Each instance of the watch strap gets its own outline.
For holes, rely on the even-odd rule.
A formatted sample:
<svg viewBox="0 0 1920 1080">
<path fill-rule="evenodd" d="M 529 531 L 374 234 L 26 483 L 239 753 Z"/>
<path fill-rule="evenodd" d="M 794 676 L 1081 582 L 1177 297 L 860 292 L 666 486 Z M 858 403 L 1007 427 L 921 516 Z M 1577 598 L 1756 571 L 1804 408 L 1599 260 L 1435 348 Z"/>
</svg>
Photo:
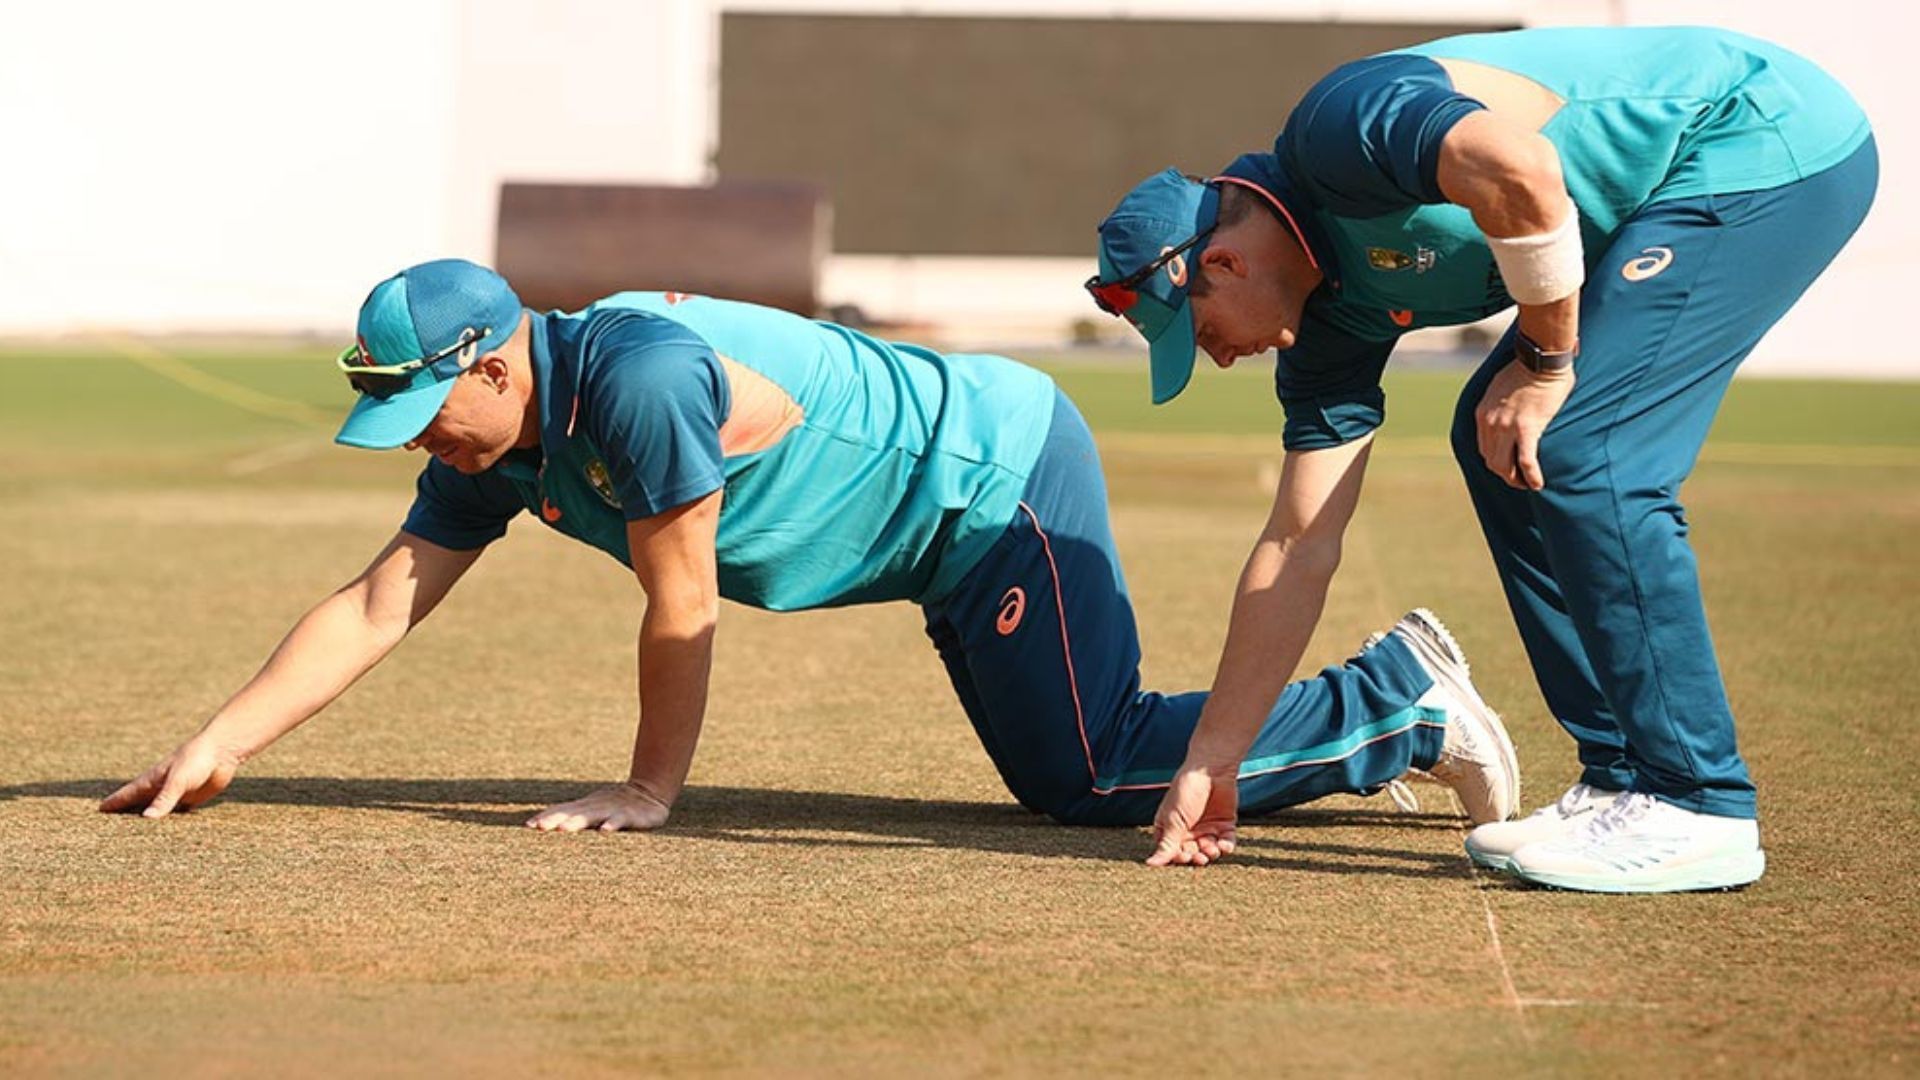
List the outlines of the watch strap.
<svg viewBox="0 0 1920 1080">
<path fill-rule="evenodd" d="M 1571 348 L 1560 350 L 1546 350 L 1524 333 L 1515 329 L 1515 355 L 1521 364 L 1534 373 L 1558 372 L 1570 368 L 1579 354 L 1579 345 L 1577 339 Z"/>
</svg>

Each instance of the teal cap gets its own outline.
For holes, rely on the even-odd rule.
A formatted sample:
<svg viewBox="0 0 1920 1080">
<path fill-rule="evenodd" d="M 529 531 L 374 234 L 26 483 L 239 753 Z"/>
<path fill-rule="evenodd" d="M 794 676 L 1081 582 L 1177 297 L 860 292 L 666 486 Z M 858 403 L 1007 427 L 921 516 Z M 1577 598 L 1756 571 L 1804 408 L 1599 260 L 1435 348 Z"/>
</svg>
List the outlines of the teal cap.
<svg viewBox="0 0 1920 1080">
<path fill-rule="evenodd" d="M 336 436 L 336 443 L 371 449 L 394 449 L 414 439 L 432 422 L 454 387 L 454 380 L 481 356 L 505 343 L 518 328 L 523 309 L 517 295 L 497 272 L 464 260 L 442 259 L 410 267 L 376 285 L 359 308 L 355 345 L 342 354 L 340 364 L 361 394 Z"/>
<path fill-rule="evenodd" d="M 1146 179 L 1127 194 L 1099 227 L 1099 282 L 1120 282 L 1181 245 L 1193 244 L 1139 283 L 1113 309 L 1128 320 L 1149 342 L 1153 402 L 1161 405 L 1181 393 L 1191 377 L 1197 348 L 1188 290 L 1206 242 L 1191 243 L 1216 224 L 1220 195 L 1215 187 L 1169 168 Z M 1100 297 L 1100 285 L 1089 285 Z"/>
</svg>

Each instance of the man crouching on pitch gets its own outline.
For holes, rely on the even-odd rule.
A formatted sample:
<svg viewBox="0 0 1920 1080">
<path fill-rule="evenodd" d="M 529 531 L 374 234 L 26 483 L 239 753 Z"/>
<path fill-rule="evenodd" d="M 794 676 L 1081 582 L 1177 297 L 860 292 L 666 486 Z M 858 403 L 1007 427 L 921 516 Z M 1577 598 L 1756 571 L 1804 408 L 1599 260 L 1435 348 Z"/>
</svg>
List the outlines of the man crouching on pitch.
<svg viewBox="0 0 1920 1080">
<path fill-rule="evenodd" d="M 502 277 L 473 263 L 446 259 L 413 267 L 375 286 L 359 312 L 357 342 L 338 361 L 360 396 L 337 437 L 344 445 L 429 452 L 406 523 L 360 575 L 302 617 L 261 670 L 188 741 L 100 805 L 157 818 L 218 796 L 243 763 L 323 708 L 390 652 L 522 511 L 630 565 L 649 600 L 638 633 L 639 728 L 627 779 L 537 813 L 527 825 L 556 831 L 646 829 L 664 824 L 686 778 L 703 720 L 720 598 L 778 611 L 900 600 L 917 602 L 963 707 L 1013 796 L 1065 824 L 1147 825 L 1185 753 L 1206 695 L 1141 692 L 1137 631 L 1110 533 L 1103 476 L 1085 421 L 1044 374 L 1000 357 L 945 355 L 753 305 L 672 293 L 620 293 L 575 314 L 528 312 Z M 1437 619 L 1416 610 L 1349 662 L 1284 689 L 1239 770 L 1239 796 L 1251 815 L 1341 792 L 1366 794 L 1420 769 L 1452 787 L 1475 823 L 1508 818 L 1518 802 L 1519 773 L 1507 734 L 1469 682 L 1466 661 Z M 1207 840 L 1203 859 L 1232 850 L 1231 833 Z"/>
</svg>

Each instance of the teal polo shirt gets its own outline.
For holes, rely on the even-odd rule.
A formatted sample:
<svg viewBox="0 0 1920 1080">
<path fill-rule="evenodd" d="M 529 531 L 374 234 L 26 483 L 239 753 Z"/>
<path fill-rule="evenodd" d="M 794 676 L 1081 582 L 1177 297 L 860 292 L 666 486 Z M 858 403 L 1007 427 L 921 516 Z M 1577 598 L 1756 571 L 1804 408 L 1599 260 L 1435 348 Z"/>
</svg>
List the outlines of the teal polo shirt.
<svg viewBox="0 0 1920 1080">
<path fill-rule="evenodd" d="M 618 293 L 578 313 L 534 315 L 531 352 L 540 419 L 539 450 L 512 453 L 488 471 L 468 477 L 435 460 L 422 471 L 406 531 L 452 549 L 469 550 L 491 543 L 523 511 L 629 565 L 626 525 L 723 490 L 716 556 L 721 596 L 762 609 L 792 610 L 901 599 L 926 603 L 946 597 L 1011 522 L 1050 427 L 1056 392 L 1048 376 L 1002 357 L 943 354 L 754 305 L 675 293 Z"/>
<path fill-rule="evenodd" d="M 1448 203 L 1436 180 L 1441 142 L 1456 122 L 1484 105 L 1454 89 L 1439 59 L 1468 61 L 1522 75 L 1559 96 L 1564 103 L 1540 131 L 1556 148 L 1579 220 L 1589 272 L 1623 225 L 1647 205 L 1698 196 L 1770 189 L 1807 178 L 1843 161 L 1871 137 L 1866 117 L 1844 88 L 1811 62 L 1767 42 L 1715 28 L 1553 28 L 1452 37 L 1346 64 L 1315 83 L 1292 113 L 1269 154 L 1246 154 L 1223 171 L 1287 205 L 1327 278 L 1306 304 L 1296 346 L 1278 357 L 1277 392 L 1287 411 L 1285 445 L 1298 450 L 1338 445 L 1370 432 L 1385 419 L 1380 375 L 1398 338 L 1410 329 L 1474 322 L 1512 306 L 1484 238 L 1465 209 Z"/>
</svg>

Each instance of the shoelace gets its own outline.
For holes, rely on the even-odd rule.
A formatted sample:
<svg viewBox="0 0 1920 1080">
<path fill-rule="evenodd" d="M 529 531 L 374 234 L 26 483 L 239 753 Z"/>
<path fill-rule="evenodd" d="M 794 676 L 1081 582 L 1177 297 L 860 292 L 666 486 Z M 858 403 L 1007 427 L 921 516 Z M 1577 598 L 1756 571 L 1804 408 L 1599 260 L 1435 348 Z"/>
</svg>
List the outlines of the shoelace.
<svg viewBox="0 0 1920 1080">
<path fill-rule="evenodd" d="M 1565 818 L 1573 816 L 1578 806 L 1590 796 L 1592 788 L 1584 783 L 1576 783 L 1565 792 L 1552 809 L 1561 817 Z"/>
<path fill-rule="evenodd" d="M 1630 792 L 1623 795 L 1612 805 L 1595 817 L 1584 829 L 1584 838 L 1591 842 L 1601 841 L 1610 834 L 1623 830 L 1646 815 L 1658 801 L 1651 795 L 1637 792 Z"/>
<path fill-rule="evenodd" d="M 1417 797 L 1409 785 L 1398 779 L 1387 782 L 1384 790 L 1397 808 L 1404 813 L 1418 813 L 1421 808 Z"/>
</svg>

